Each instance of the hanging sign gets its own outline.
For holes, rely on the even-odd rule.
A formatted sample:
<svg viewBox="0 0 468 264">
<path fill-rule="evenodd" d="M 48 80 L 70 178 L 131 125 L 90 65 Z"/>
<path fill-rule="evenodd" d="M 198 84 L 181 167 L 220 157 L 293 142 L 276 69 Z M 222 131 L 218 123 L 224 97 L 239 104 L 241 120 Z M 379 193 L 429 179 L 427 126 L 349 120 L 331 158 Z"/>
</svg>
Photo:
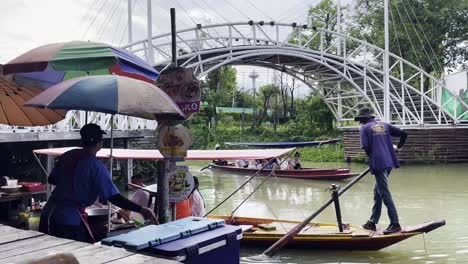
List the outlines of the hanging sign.
<svg viewBox="0 0 468 264">
<path fill-rule="evenodd" d="M 192 136 L 190 130 L 184 126 L 180 124 L 174 126 L 161 124 L 159 128 L 158 141 L 158 148 L 163 157 L 170 160 L 181 161 L 187 156 L 187 150 L 191 147 L 192 143 Z"/>
<path fill-rule="evenodd" d="M 199 83 L 194 74 L 192 68 L 172 67 L 174 68 L 169 68 L 162 72 L 161 73 L 157 80 L 156 85 L 161 89 L 167 93 L 187 116 L 195 112 L 200 112 L 200 87 Z"/>
<path fill-rule="evenodd" d="M 175 169 L 168 173 L 169 187 L 169 202 L 175 203 L 180 202 L 188 198 L 194 187 L 194 180 L 192 175 L 189 171 L 187 166 L 175 166 Z"/>
</svg>

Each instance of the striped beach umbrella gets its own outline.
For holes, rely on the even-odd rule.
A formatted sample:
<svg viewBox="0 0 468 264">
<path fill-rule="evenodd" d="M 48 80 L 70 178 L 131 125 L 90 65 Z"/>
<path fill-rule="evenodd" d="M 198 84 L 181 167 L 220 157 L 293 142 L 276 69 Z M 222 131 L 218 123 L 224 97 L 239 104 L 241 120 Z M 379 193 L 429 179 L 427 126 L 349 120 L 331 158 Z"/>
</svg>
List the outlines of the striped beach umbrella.
<svg viewBox="0 0 468 264">
<path fill-rule="evenodd" d="M 24 104 L 26 106 L 51 109 L 74 110 L 79 110 L 99 112 L 111 114 L 120 114 L 139 117 L 149 119 L 184 119 L 185 115 L 166 93 L 154 85 L 146 82 L 123 76 L 113 75 L 99 75 L 97 76 L 90 76 L 80 77 L 68 80 L 53 86 L 41 93 Z"/>
<path fill-rule="evenodd" d="M 123 49 L 117 48 L 104 43 L 80 41 L 73 41 L 69 42 L 48 44 L 31 50 L 19 56 L 1 67 L 4 75 L 15 73 L 15 79 L 18 84 L 33 86 L 42 88 L 46 88 L 66 80 L 81 76 L 114 74 L 142 80 L 153 84 L 159 73 L 143 60 L 131 53 Z"/>
</svg>

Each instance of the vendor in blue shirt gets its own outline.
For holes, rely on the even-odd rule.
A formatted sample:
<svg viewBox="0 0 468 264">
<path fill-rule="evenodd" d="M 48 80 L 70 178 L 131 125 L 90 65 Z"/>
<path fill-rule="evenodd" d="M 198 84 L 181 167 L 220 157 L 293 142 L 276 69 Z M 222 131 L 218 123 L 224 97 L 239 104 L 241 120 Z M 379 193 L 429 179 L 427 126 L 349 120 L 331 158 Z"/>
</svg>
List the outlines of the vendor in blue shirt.
<svg viewBox="0 0 468 264">
<path fill-rule="evenodd" d="M 360 140 L 362 149 L 364 149 L 369 159 L 370 173 L 375 175 L 376 183 L 374 190 L 374 205 L 372 209 L 372 214 L 369 221 L 363 225 L 364 229 L 375 231 L 381 215 L 382 203 L 387 207 L 390 224 L 382 233 L 387 234 L 395 233 L 401 231 L 397 210 L 393 201 L 388 185 L 388 181 L 392 168 L 396 168 L 400 167 L 399 161 L 396 155 L 396 151 L 399 151 L 406 141 L 407 134 L 399 128 L 387 123 L 375 121 L 369 109 L 365 108 L 359 111 L 359 115 L 355 117 L 355 121 L 359 121 L 362 126 L 360 128 Z M 395 151 L 392 141 L 392 137 L 399 137 L 399 142 Z"/>
<path fill-rule="evenodd" d="M 98 199 L 102 203 L 110 202 L 123 209 L 140 213 L 147 219 L 154 221 L 156 220 L 154 213 L 150 208 L 144 207 L 136 204 L 121 195 L 112 181 L 109 173 L 103 163 L 96 158 L 96 153 L 102 148 L 103 142 L 103 134 L 106 134 L 98 125 L 89 123 L 81 128 L 80 132 L 83 149 L 73 149 L 63 154 L 48 178 L 48 182 L 56 186 L 41 215 L 39 230 L 44 233 L 59 237 L 85 242 L 95 242 L 93 235 L 87 222 L 87 216 L 85 212 L 85 208 L 91 205 Z"/>
</svg>

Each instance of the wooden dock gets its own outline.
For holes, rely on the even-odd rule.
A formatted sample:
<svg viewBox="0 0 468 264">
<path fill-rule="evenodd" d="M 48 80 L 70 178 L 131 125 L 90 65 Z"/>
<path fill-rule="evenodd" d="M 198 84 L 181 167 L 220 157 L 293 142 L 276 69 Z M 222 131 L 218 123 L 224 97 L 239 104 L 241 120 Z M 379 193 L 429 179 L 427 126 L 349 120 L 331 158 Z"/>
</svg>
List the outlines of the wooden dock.
<svg viewBox="0 0 468 264">
<path fill-rule="evenodd" d="M 60 253 L 71 253 L 78 259 L 79 263 L 96 264 L 106 263 L 117 264 L 131 263 L 134 264 L 144 263 L 159 264 L 170 264 L 179 262 L 167 260 L 145 255 L 138 254 L 121 248 L 109 247 L 95 244 L 91 244 L 50 236 L 39 232 L 22 230 L 3 225 L 0 225 L 0 263 L 14 263 L 41 258 L 51 254 Z"/>
</svg>

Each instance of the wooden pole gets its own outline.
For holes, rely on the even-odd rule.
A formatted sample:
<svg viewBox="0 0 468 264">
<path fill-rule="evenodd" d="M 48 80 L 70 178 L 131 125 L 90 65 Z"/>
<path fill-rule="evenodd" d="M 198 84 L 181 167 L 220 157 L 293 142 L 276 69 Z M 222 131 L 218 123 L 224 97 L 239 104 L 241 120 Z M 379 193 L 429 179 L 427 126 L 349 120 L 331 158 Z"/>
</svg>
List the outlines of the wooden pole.
<svg viewBox="0 0 468 264">
<path fill-rule="evenodd" d="M 318 215 L 331 204 L 333 203 L 333 198 L 331 198 L 321 207 L 315 212 L 307 218 L 301 223 L 297 225 L 293 228 L 284 236 L 262 253 L 270 257 L 274 255 L 282 248 L 291 240 L 307 225 Z M 340 196 L 361 179 L 368 173 L 370 169 L 368 168 L 357 176 L 342 189 L 338 193 L 338 197 Z"/>
<path fill-rule="evenodd" d="M 175 8 L 171 8 L 170 10 L 171 24 L 171 38 L 172 44 L 171 42 L 172 54 L 172 63 L 175 65 L 173 66 L 177 66 L 177 56 L 176 37 L 176 15 Z"/>
<path fill-rule="evenodd" d="M 157 162 L 157 186 L 158 190 L 157 194 L 158 200 L 158 219 L 160 223 L 165 223 L 169 221 L 170 214 L 169 211 L 169 184 L 166 170 L 168 161 L 163 160 Z"/>
</svg>

